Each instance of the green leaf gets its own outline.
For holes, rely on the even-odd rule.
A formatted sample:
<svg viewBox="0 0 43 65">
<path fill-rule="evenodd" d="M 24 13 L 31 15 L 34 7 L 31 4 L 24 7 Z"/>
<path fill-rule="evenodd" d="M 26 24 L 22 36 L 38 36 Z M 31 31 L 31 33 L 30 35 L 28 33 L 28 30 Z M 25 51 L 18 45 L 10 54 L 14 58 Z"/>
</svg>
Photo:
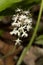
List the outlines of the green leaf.
<svg viewBox="0 0 43 65">
<path fill-rule="evenodd" d="M 0 30 L 0 36 L 2 36 L 4 32 L 3 30 Z"/>
<path fill-rule="evenodd" d="M 0 15 L 10 15 L 14 14 L 15 8 L 20 7 L 24 9 L 29 8 L 33 8 L 31 7 L 35 4 L 39 4 L 41 0 L 0 0 L 0 4 L 1 2 L 0 7 Z"/>
<path fill-rule="evenodd" d="M 36 43 L 34 44 L 43 45 L 43 40 L 38 40 L 34 42 Z"/>
<path fill-rule="evenodd" d="M 0 0 L 0 11 L 2 11 L 9 7 L 13 4 L 19 2 L 21 2 L 21 0 Z"/>
<path fill-rule="evenodd" d="M 43 35 L 40 35 L 40 36 L 36 38 L 35 44 L 43 45 Z"/>
<path fill-rule="evenodd" d="M 38 3 L 42 0 L 24 0 L 25 3 L 23 4 L 30 4 L 34 3 Z"/>
<path fill-rule="evenodd" d="M 41 35 L 37 37 L 36 40 L 41 40 L 42 39 L 43 41 L 43 35 Z"/>
</svg>

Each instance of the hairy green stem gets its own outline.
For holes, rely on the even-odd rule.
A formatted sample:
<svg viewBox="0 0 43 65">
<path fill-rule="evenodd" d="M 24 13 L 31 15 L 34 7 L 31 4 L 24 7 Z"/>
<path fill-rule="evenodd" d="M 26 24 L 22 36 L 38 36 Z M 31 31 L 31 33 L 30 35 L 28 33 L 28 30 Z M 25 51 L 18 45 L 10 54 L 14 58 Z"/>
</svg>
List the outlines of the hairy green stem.
<svg viewBox="0 0 43 65">
<path fill-rule="evenodd" d="M 35 38 L 39 25 L 40 21 L 43 8 L 43 0 L 42 0 L 40 9 L 38 18 L 35 29 L 34 30 L 32 37 L 29 43 L 25 49 L 23 51 L 17 63 L 17 65 L 21 65 L 21 63 L 23 60 L 27 52 L 30 48 Z"/>
</svg>

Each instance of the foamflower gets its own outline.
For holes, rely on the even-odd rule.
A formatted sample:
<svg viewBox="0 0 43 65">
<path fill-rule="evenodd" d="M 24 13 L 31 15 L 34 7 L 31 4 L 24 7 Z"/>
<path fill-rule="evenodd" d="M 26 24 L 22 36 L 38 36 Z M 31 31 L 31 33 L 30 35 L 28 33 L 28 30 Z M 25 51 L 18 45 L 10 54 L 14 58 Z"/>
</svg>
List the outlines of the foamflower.
<svg viewBox="0 0 43 65">
<path fill-rule="evenodd" d="M 19 39 L 20 37 L 24 38 L 22 37 L 28 37 L 28 33 L 26 32 L 29 32 L 32 27 L 32 18 L 29 17 L 30 12 L 28 11 L 24 11 L 21 9 L 18 8 L 15 10 L 16 14 L 14 14 L 12 18 L 13 22 L 10 24 L 15 27 L 14 28 L 10 33 L 12 36 L 13 34 L 18 36 L 18 39 L 16 41 L 15 45 L 20 44 L 20 41 L 23 41 Z"/>
</svg>

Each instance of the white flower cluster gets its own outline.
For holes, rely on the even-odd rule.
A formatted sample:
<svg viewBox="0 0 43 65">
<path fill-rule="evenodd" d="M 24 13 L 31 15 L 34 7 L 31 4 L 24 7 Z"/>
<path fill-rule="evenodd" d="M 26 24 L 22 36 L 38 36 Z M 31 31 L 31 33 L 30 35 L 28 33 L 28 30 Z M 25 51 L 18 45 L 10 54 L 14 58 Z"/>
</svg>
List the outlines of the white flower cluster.
<svg viewBox="0 0 43 65">
<path fill-rule="evenodd" d="M 32 27 L 32 18 L 29 17 L 29 13 L 30 15 L 29 11 L 23 11 L 22 9 L 18 9 L 14 11 L 16 12 L 15 16 L 14 14 L 12 19 L 13 21 L 11 25 L 14 26 L 13 32 L 12 30 L 10 33 L 12 36 L 13 34 L 18 36 L 18 39 L 16 40 L 16 44 L 19 43 L 20 45 L 21 39 L 20 41 L 19 37 L 28 37 L 28 33 L 26 32 L 29 32 Z"/>
</svg>

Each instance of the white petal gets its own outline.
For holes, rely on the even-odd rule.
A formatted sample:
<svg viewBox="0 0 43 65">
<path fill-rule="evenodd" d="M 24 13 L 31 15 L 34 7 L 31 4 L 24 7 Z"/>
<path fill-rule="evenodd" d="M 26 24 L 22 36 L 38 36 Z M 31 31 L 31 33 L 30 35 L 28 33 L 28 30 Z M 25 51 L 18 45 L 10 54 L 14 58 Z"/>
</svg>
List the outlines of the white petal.
<svg viewBox="0 0 43 65">
<path fill-rule="evenodd" d="M 18 32 L 18 36 L 20 37 L 20 32 Z"/>
<path fill-rule="evenodd" d="M 21 15 L 19 19 L 19 20 L 23 20 L 23 19 L 27 18 L 26 15 Z"/>
</svg>

